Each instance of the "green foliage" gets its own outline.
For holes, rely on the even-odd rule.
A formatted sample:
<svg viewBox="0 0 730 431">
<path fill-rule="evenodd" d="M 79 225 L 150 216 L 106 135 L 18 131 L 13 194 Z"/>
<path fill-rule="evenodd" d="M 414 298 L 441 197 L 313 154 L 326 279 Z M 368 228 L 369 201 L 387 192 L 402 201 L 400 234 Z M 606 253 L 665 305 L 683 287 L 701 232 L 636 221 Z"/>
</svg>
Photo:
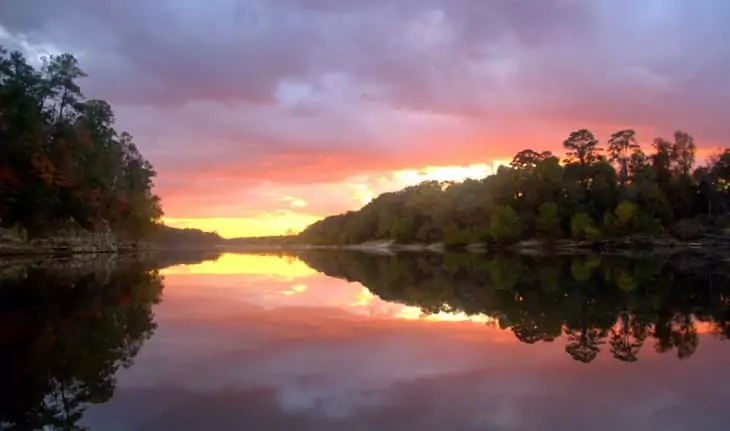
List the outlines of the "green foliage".
<svg viewBox="0 0 730 431">
<path fill-rule="evenodd" d="M 629 274 L 625 273 L 621 273 L 615 282 L 617 287 L 624 292 L 632 292 L 636 290 L 637 284 L 633 277 Z"/>
<path fill-rule="evenodd" d="M 467 245 L 474 241 L 474 238 L 470 231 L 460 228 L 454 223 L 452 222 L 445 227 L 444 232 L 444 243 L 449 246 L 462 246 Z"/>
<path fill-rule="evenodd" d="M 602 230 L 604 237 L 609 238 L 613 238 L 621 234 L 621 230 L 619 224 L 615 215 L 611 213 L 605 213 L 602 223 Z"/>
<path fill-rule="evenodd" d="M 491 216 L 489 226 L 489 235 L 492 240 L 499 242 L 508 242 L 517 240 L 519 238 L 522 231 L 521 222 L 514 210 L 510 206 L 502 205 L 494 209 Z"/>
<path fill-rule="evenodd" d="M 571 220 L 571 236 L 577 240 L 598 240 L 601 236 L 601 232 L 595 226 L 593 221 L 589 215 L 584 212 L 581 212 L 574 215 Z"/>
<path fill-rule="evenodd" d="M 74 56 L 67 54 L 45 58 L 39 71 L 34 69 L 19 52 L 8 53 L 0 47 L 0 168 L 0 226 L 18 226 L 26 230 L 30 238 L 45 235 L 72 224 L 94 231 L 113 231 L 126 238 L 137 239 L 148 237 L 162 214 L 158 198 L 152 192 L 152 181 L 156 174 L 150 163 L 141 155 L 129 134 L 114 130 L 114 113 L 105 101 L 85 99 L 76 80 L 85 76 Z"/>
<path fill-rule="evenodd" d="M 558 238 L 561 233 L 561 221 L 558 204 L 553 202 L 550 202 L 543 204 L 539 207 L 538 214 L 535 224 L 536 230 L 543 236 L 550 239 Z"/>
<path fill-rule="evenodd" d="M 637 205 L 631 202 L 623 201 L 617 206 L 615 210 L 616 220 L 619 226 L 626 227 L 630 226 L 634 223 L 638 210 Z"/>
<path fill-rule="evenodd" d="M 636 134 L 632 129 L 620 130 L 610 136 L 606 153 L 600 148 L 598 139 L 588 130 L 582 129 L 571 133 L 563 143 L 567 157 L 563 164 L 549 152 L 526 149 L 516 153 L 509 166 L 500 166 L 497 172 L 482 179 L 470 179 L 461 183 L 428 181 L 399 191 L 382 194 L 360 210 L 328 217 L 311 225 L 298 236 L 297 242 L 309 244 L 353 244 L 376 240 L 392 240 L 404 243 L 443 243 L 450 246 L 461 246 L 484 241 L 505 244 L 537 237 L 549 239 L 570 238 L 589 241 L 635 235 L 661 235 L 664 231 L 685 239 L 687 222 L 675 228 L 676 223 L 687 218 L 703 225 L 699 232 L 724 233 L 722 220 L 730 210 L 730 148 L 712 157 L 706 165 L 691 171 L 695 158 L 696 145 L 691 135 L 677 131 L 672 142 L 658 137 L 652 143 L 652 152 L 645 154 L 638 142 Z"/>
<path fill-rule="evenodd" d="M 636 221 L 636 231 L 640 233 L 649 235 L 658 234 L 662 233 L 663 230 L 661 220 L 650 215 L 645 213 L 641 213 L 638 217 Z"/>
</svg>

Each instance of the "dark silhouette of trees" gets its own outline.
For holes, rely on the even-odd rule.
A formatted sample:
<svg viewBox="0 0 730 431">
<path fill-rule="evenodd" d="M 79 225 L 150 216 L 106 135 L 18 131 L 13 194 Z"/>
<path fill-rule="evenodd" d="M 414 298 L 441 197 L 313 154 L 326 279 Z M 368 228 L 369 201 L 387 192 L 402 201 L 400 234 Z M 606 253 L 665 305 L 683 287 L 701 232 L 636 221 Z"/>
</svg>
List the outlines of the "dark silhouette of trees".
<svg viewBox="0 0 730 431">
<path fill-rule="evenodd" d="M 97 266 L 80 270 L 73 266 L 46 267 L 38 266 L 11 268 L 0 274 L 0 423 L 0 429 L 83 429 L 77 424 L 87 406 L 108 401 L 113 395 L 117 369 L 129 367 L 144 342 L 151 336 L 156 326 L 153 320 L 152 306 L 159 301 L 162 288 L 162 278 L 148 265 L 139 261 L 113 265 L 100 260 Z"/>
<path fill-rule="evenodd" d="M 635 237 L 673 236 L 683 240 L 696 239 L 706 234 L 725 235 L 730 227 L 730 217 L 723 216 L 730 208 L 730 149 L 711 157 L 705 165 L 694 169 L 696 146 L 692 136 L 677 130 L 672 141 L 656 138 L 648 155 L 639 146 L 636 133 L 630 129 L 620 130 L 609 137 L 606 155 L 591 131 L 583 129 L 571 133 L 564 143 L 567 158 L 562 162 L 550 153 L 528 149 L 517 152 L 509 166 L 501 166 L 496 173 L 480 180 L 470 179 L 461 183 L 428 181 L 396 192 L 384 193 L 359 210 L 329 217 L 314 223 L 294 239 L 298 243 L 319 245 L 356 244 L 369 241 L 388 240 L 404 243 L 443 243 L 449 246 L 462 246 L 477 243 L 493 243 L 501 245 L 528 239 L 556 240 L 570 238 L 584 241 L 603 242 Z"/>
<path fill-rule="evenodd" d="M 680 359 L 690 358 L 699 346 L 698 324 L 708 325 L 718 338 L 726 339 L 730 330 L 730 306 L 726 299 L 730 293 L 730 267 L 722 259 L 679 254 L 669 257 L 628 258 L 616 256 L 495 256 L 489 257 L 476 254 L 407 254 L 383 255 L 358 252 L 340 252 L 309 250 L 297 254 L 305 263 L 327 275 L 361 283 L 383 300 L 419 307 L 424 313 L 461 312 L 471 315 L 486 315 L 497 319 L 501 328 L 512 331 L 517 339 L 525 343 L 556 342 L 564 343 L 566 353 L 576 361 L 588 363 L 601 354 L 610 354 L 617 360 L 630 363 L 639 360 L 646 345 L 661 353 L 673 352 Z"/>
<path fill-rule="evenodd" d="M 621 181 L 621 185 L 625 185 L 628 181 L 629 173 L 629 162 L 633 154 L 640 148 L 636 140 L 636 134 L 634 130 L 628 129 L 616 132 L 610 137 L 608 151 L 610 160 L 618 164 L 619 168 L 619 174 Z"/>
</svg>

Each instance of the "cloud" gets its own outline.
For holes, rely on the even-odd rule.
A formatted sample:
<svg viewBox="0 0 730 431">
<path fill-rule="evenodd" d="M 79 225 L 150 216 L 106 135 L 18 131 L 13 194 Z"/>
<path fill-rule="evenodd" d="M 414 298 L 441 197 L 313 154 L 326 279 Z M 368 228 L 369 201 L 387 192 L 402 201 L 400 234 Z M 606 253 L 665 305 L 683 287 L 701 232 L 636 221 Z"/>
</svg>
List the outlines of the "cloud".
<svg viewBox="0 0 730 431">
<path fill-rule="evenodd" d="M 160 173 L 159 189 L 169 213 L 179 217 L 192 216 L 193 206 L 175 203 L 198 198 L 210 201 L 209 208 L 232 208 L 231 194 L 215 190 L 253 188 L 265 185 L 337 183 L 356 176 L 434 165 L 469 165 L 507 158 L 524 146 L 556 150 L 572 128 L 591 127 L 604 140 L 613 129 L 635 126 L 644 142 L 680 127 L 694 134 L 701 147 L 727 145 L 724 115 L 730 108 L 730 54 L 725 47 L 730 21 L 730 5 L 720 1 L 687 2 L 680 0 L 615 1 L 433 0 L 344 0 L 156 1 L 131 0 L 124 5 L 90 0 L 13 0 L 0 3 L 1 40 L 32 53 L 69 50 L 79 54 L 89 77 L 82 85 L 88 96 L 109 99 L 115 107 L 120 128 L 130 130 Z M 334 194 L 350 194 L 348 186 Z"/>
</svg>

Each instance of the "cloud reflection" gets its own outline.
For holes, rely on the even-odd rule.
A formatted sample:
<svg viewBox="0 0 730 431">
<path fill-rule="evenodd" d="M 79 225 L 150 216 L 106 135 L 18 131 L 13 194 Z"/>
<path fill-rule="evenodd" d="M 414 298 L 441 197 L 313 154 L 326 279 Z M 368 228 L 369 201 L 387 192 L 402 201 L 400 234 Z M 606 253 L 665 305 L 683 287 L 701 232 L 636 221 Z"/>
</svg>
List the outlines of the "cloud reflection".
<svg viewBox="0 0 730 431">
<path fill-rule="evenodd" d="M 723 406 L 730 402 L 730 391 L 718 388 L 714 370 L 723 369 L 728 345 L 708 339 L 691 361 L 679 361 L 670 356 L 647 352 L 642 361 L 629 365 L 601 356 L 588 366 L 568 359 L 561 341 L 531 345 L 517 342 L 511 332 L 498 329 L 487 318 L 465 321 L 465 316 L 445 314 L 435 320 L 423 319 L 415 309 L 379 300 L 361 285 L 296 269 L 302 262 L 269 256 L 249 256 L 244 258 L 228 257 L 205 267 L 167 271 L 163 303 L 154 311 L 160 328 L 137 357 L 135 366 L 118 374 L 117 395 L 110 403 L 91 409 L 85 420 L 106 430 L 206 429 L 319 430 L 417 430 L 654 429 L 721 429 L 727 418 Z M 236 275 L 231 262 L 278 268 L 281 276 L 261 277 L 261 273 L 245 267 Z"/>
</svg>

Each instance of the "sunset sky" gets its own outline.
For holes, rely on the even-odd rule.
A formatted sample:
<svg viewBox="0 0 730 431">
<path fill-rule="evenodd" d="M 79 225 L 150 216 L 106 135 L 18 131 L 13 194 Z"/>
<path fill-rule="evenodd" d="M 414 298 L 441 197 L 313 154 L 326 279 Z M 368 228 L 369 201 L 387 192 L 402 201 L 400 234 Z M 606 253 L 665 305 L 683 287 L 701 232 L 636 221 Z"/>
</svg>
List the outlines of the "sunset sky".
<svg viewBox="0 0 730 431">
<path fill-rule="evenodd" d="M 0 45 L 23 50 L 33 61 L 45 53 L 73 52 L 89 76 L 80 83 L 87 97 L 106 99 L 115 107 L 118 129 L 132 132 L 140 149 L 158 170 L 157 187 L 169 224 L 215 230 L 225 236 L 278 234 L 300 229 L 322 216 L 357 208 L 377 194 L 429 179 L 481 178 L 522 148 L 558 151 L 570 131 L 588 127 L 603 141 L 615 130 L 632 126 L 645 146 L 657 135 L 669 136 L 677 127 L 692 133 L 701 148 L 700 156 L 728 143 L 730 100 L 730 2 L 723 0 L 215 0 L 128 0 L 124 2 L 91 0 L 1 0 L 0 5 Z"/>
</svg>

